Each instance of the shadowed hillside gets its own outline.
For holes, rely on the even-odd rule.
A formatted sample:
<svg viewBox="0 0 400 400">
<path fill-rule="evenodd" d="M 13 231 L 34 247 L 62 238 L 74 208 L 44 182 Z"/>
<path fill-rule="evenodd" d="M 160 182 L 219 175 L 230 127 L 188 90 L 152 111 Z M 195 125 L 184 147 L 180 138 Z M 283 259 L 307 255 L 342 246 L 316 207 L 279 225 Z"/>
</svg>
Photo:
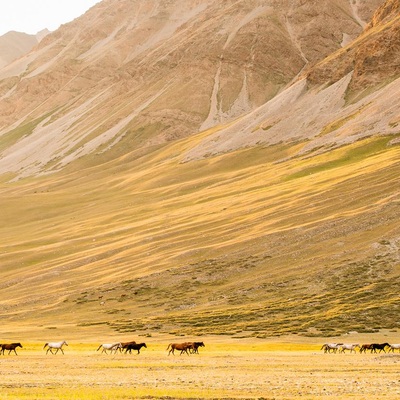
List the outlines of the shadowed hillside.
<svg viewBox="0 0 400 400">
<path fill-rule="evenodd" d="M 364 72 L 365 80 L 375 83 L 358 89 L 356 70 L 326 73 L 346 53 L 343 63 L 354 66 L 365 56 L 359 49 L 373 40 L 374 66 L 386 63 L 387 48 L 396 47 L 398 36 L 389 33 L 399 24 L 398 13 L 386 12 L 370 1 L 370 10 L 339 1 L 321 2 L 323 8 L 291 7 L 292 2 L 271 3 L 268 7 L 257 1 L 226 2 L 222 7 L 206 1 L 191 1 L 177 9 L 176 2 L 150 1 L 140 8 L 136 2 L 108 1 L 92 8 L 88 13 L 45 38 L 35 52 L 28 54 L 23 73 L 11 76 L 11 69 L 3 68 L 1 126 L 0 157 L 2 210 L 0 258 L 3 273 L 0 288 L 3 320 L 8 330 L 51 329 L 56 336 L 66 325 L 70 331 L 95 329 L 124 333 L 225 334 L 237 337 L 262 337 L 289 333 L 330 336 L 350 331 L 373 332 L 382 328 L 396 330 L 400 234 L 398 224 L 400 197 L 398 187 L 399 165 L 399 74 L 394 65 L 383 78 L 382 69 L 372 68 Z M 354 41 L 341 45 L 345 32 L 332 22 L 332 49 L 310 33 L 324 11 L 329 9 L 334 20 L 346 14 L 355 26 L 345 35 L 354 35 Z M 370 26 L 373 4 L 378 9 Z M 309 24 L 304 22 L 307 15 L 316 15 Z M 127 42 L 133 30 L 135 43 Z M 392 7 L 399 3 L 388 1 L 385 5 Z M 282 57 L 269 57 L 273 50 Z M 320 45 L 331 52 L 323 55 Z M 236 110 L 238 102 L 247 106 Z"/>
</svg>

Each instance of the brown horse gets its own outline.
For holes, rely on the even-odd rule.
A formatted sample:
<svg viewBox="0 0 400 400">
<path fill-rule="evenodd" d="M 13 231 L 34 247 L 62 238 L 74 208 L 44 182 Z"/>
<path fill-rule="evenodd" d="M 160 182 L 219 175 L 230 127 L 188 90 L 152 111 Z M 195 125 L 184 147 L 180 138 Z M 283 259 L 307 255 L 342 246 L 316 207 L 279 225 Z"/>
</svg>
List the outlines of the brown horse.
<svg viewBox="0 0 400 400">
<path fill-rule="evenodd" d="M 174 351 L 177 350 L 181 351 L 181 354 L 185 352 L 188 356 L 189 354 L 188 350 L 191 348 L 192 344 L 192 342 L 185 342 L 183 343 L 173 343 L 169 344 L 166 350 L 170 349 L 168 355 L 172 354 L 171 353 L 171 351 L 174 356 Z"/>
<path fill-rule="evenodd" d="M 372 353 L 373 348 L 373 344 L 365 344 L 361 345 L 360 349 L 360 353 L 366 353 L 366 350 L 370 350 Z"/>
<path fill-rule="evenodd" d="M 4 344 L 0 344 L 0 351 L 4 356 L 4 352 L 7 350 L 9 351 L 8 354 L 10 354 L 13 350 L 16 355 L 17 355 L 16 348 L 18 347 L 22 347 L 20 348 L 24 347 L 18 342 L 19 343 Z"/>
<path fill-rule="evenodd" d="M 122 350 L 126 349 L 129 345 L 136 344 L 136 341 L 131 341 L 129 342 L 121 342 L 120 352 L 122 352 Z"/>
<path fill-rule="evenodd" d="M 129 343 L 125 348 L 125 354 L 129 352 L 131 355 L 132 350 L 137 350 L 137 354 L 140 354 L 140 349 L 143 347 L 147 348 L 147 347 L 146 343 Z"/>
</svg>

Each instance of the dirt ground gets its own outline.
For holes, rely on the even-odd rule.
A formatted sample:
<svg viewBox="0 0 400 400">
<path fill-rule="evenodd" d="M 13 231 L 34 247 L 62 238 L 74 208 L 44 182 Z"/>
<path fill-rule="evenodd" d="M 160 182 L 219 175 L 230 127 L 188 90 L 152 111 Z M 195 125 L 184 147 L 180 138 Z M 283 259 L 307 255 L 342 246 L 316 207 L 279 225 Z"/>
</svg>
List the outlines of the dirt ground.
<svg viewBox="0 0 400 400">
<path fill-rule="evenodd" d="M 165 344 L 158 343 L 150 344 L 138 354 L 103 354 L 96 350 L 98 344 L 70 344 L 65 349 L 65 354 L 46 355 L 42 343 L 27 344 L 15 354 L 0 356 L 0 399 L 194 399 L 360 399 L 400 399 L 400 353 L 381 354 L 325 354 L 320 349 L 321 344 L 256 343 L 252 344 L 211 343 L 200 349 L 200 355 L 168 355 Z"/>
</svg>

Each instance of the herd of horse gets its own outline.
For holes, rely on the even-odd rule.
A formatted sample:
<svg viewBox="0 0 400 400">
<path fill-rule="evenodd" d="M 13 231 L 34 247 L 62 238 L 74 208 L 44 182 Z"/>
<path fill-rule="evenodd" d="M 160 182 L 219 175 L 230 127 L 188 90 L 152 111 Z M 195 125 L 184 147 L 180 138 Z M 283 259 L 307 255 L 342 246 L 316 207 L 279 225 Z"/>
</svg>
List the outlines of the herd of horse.
<svg viewBox="0 0 400 400">
<path fill-rule="evenodd" d="M 133 350 L 137 351 L 137 354 L 140 354 L 140 350 L 147 347 L 146 343 L 136 343 L 134 340 L 129 342 L 121 342 L 100 344 L 96 351 L 102 349 L 101 353 L 109 354 L 106 352 L 109 351 L 111 355 L 118 352 L 123 352 L 131 354 Z M 199 354 L 198 348 L 205 346 L 204 342 L 185 342 L 183 343 L 170 343 L 167 348 L 169 351 L 168 356 L 176 350 L 180 351 L 180 354 L 186 353 L 187 355 L 192 354 Z M 46 342 L 43 349 L 47 348 L 46 353 L 57 354 L 59 350 L 64 355 L 63 346 L 69 346 L 65 340 L 58 342 Z M 19 343 L 0 344 L 0 354 L 4 355 L 7 350 L 9 355 L 13 352 L 18 355 L 16 351 L 18 347 L 23 348 L 22 344 L 18 342 Z"/>
<path fill-rule="evenodd" d="M 344 353 L 348 351 L 356 353 L 356 349 L 359 349 L 360 354 L 369 351 L 372 353 L 391 352 L 393 352 L 398 349 L 400 353 L 400 344 L 390 344 L 386 342 L 384 343 L 359 344 L 331 343 L 324 343 L 321 348 L 325 353 Z M 96 351 L 102 349 L 102 353 L 108 354 L 107 350 L 112 354 L 119 352 L 131 353 L 134 349 L 139 355 L 142 348 L 147 348 L 146 342 L 138 343 L 134 341 L 128 342 L 120 342 L 100 344 Z M 167 348 L 168 354 L 175 354 L 175 350 L 179 351 L 181 355 L 184 354 L 199 354 L 198 347 L 205 347 L 204 342 L 184 342 L 182 343 L 170 343 Z M 50 353 L 56 355 L 60 350 L 64 355 L 63 346 L 69 346 L 65 340 L 58 342 L 46 342 L 43 349 L 47 349 L 46 354 Z M 7 350 L 9 355 L 13 352 L 17 355 L 16 349 L 23 347 L 21 343 L 17 342 L 18 343 L 0 344 L 0 354 L 4 355 Z"/>
<path fill-rule="evenodd" d="M 361 344 L 363 345 L 357 344 L 333 343 L 324 343 L 320 350 L 324 350 L 324 353 L 345 353 L 348 349 L 352 354 L 352 352 L 356 353 L 356 349 L 358 348 L 360 353 L 366 353 L 368 349 L 371 353 L 380 353 L 383 351 L 385 354 L 387 349 L 389 353 L 390 352 L 394 352 L 396 349 L 400 351 L 400 344 L 390 344 L 386 342 L 385 343 L 381 343 Z"/>
</svg>

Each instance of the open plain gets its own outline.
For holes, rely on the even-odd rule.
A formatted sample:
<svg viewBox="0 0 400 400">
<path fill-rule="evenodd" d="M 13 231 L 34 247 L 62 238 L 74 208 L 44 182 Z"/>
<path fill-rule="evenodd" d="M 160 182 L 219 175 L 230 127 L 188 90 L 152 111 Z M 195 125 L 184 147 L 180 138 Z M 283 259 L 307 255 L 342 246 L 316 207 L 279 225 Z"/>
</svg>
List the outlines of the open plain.
<svg viewBox="0 0 400 400">
<path fill-rule="evenodd" d="M 100 2 L 87 13 L 45 37 L 32 51 L 0 70 L 0 344 L 22 342 L 16 353 L 0 355 L 0 399 L 164 399 L 307 399 L 395 400 L 400 399 L 399 352 L 327 354 L 320 349 L 325 342 L 363 343 L 400 343 L 399 298 L 400 270 L 400 0 L 269 1 L 259 0 L 108 0 Z M 133 340 L 148 344 L 139 354 L 104 354 L 96 350 L 102 344 Z M 168 343 L 204 340 L 200 354 L 168 355 Z M 45 342 L 67 340 L 65 354 L 46 354 Z"/>
<path fill-rule="evenodd" d="M 147 338 L 147 348 L 142 350 L 140 354 L 105 354 L 95 350 L 99 343 L 81 343 L 72 340 L 64 350 L 66 354 L 47 355 L 41 343 L 25 343 L 23 349 L 18 349 L 18 355 L 5 355 L 0 358 L 0 368 L 1 374 L 0 399 L 164 399 L 291 399 L 398 399 L 400 395 L 400 382 L 398 374 L 400 358 L 400 353 L 354 354 L 325 354 L 321 349 L 321 338 L 289 338 L 245 341 L 214 337 L 206 338 L 205 347 L 200 349 L 200 354 L 190 356 L 177 354 L 168 356 L 167 347 L 168 341 L 184 341 L 188 339 L 165 338 L 161 339 Z M 390 335 L 354 336 L 343 340 L 395 340 L 395 333 Z"/>
</svg>

